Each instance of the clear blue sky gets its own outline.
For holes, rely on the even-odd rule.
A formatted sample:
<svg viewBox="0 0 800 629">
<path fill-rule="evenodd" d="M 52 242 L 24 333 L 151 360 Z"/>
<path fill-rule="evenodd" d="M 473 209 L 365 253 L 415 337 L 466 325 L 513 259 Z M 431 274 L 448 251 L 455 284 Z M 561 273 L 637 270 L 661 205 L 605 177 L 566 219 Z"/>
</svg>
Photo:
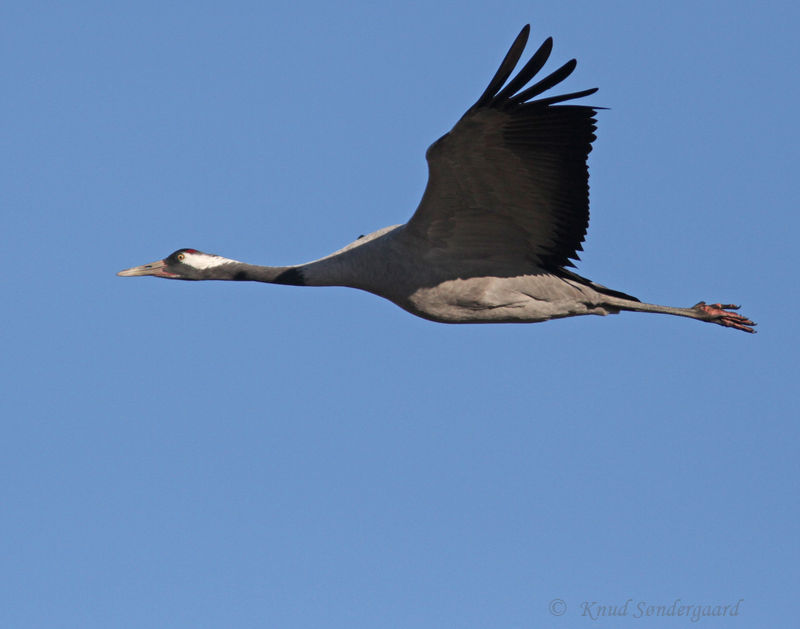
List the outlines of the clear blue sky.
<svg viewBox="0 0 800 629">
<path fill-rule="evenodd" d="M 797 215 L 798 62 L 797 3 L 489 2 L 430 3 L 206 2 L 5 2 L 0 13 L 2 270 L 0 494 L 0 626 L 11 628 L 468 628 L 692 627 L 684 617 L 592 621 L 581 615 L 581 602 L 648 604 L 741 604 L 738 618 L 706 619 L 693 626 L 784 627 L 796 622 L 798 579 Z M 448 326 L 417 319 L 377 297 L 351 290 L 116 278 L 115 272 L 188 246 L 255 263 L 289 265 L 325 255 L 366 232 L 408 220 L 426 183 L 424 152 L 481 93 L 520 27 L 530 21 L 533 42 L 556 38 L 550 69 L 575 56 L 580 64 L 563 89 L 601 88 L 588 102 L 605 107 L 590 162 L 592 219 L 580 273 L 651 302 L 688 306 L 701 300 L 734 302 L 760 324 L 755 336 L 683 319 L 629 314 L 513 326 Z M 547 611 L 554 598 L 567 604 L 560 618 Z"/>
</svg>

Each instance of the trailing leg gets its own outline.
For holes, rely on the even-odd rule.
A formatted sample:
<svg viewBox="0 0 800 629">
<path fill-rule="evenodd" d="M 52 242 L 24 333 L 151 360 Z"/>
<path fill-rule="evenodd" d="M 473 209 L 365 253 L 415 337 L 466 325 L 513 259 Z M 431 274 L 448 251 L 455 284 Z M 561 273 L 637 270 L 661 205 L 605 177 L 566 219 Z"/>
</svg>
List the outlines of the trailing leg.
<svg viewBox="0 0 800 629">
<path fill-rule="evenodd" d="M 749 333 L 756 333 L 753 328 L 756 324 L 748 318 L 733 311 L 740 307 L 735 305 L 717 303 L 709 305 L 702 301 L 690 308 L 680 308 L 639 302 L 611 297 L 607 299 L 609 305 L 624 311 L 660 313 L 686 317 L 717 324 L 725 327 L 729 327 Z"/>
</svg>

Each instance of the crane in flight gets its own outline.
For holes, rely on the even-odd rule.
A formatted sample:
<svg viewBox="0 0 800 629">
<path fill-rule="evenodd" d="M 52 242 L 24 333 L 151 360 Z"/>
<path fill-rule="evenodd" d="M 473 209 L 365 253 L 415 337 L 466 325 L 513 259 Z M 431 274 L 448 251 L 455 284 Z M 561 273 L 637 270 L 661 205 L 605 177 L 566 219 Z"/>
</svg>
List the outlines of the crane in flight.
<svg viewBox="0 0 800 629">
<path fill-rule="evenodd" d="M 687 317 L 753 333 L 755 322 L 735 312 L 737 305 L 700 302 L 691 307 L 673 307 L 644 303 L 632 296 L 590 281 L 571 270 L 589 225 L 589 197 L 587 159 L 594 136 L 597 107 L 562 103 L 593 94 L 597 89 L 540 97 L 571 74 L 577 62 L 573 59 L 530 86 L 552 51 L 552 38 L 548 38 L 510 81 L 530 34 L 529 24 L 520 32 L 485 91 L 448 132 L 427 149 L 429 180 L 416 212 L 406 224 L 387 227 L 361 237 L 340 250 L 315 261 L 291 266 L 258 266 L 184 247 L 160 261 L 119 271 L 120 276 L 153 276 L 171 279 L 252 281 L 299 286 L 342 286 L 362 289 L 387 299 L 416 316 L 443 323 L 527 323 L 580 315 L 607 315 L 625 311 L 659 313 Z"/>
</svg>

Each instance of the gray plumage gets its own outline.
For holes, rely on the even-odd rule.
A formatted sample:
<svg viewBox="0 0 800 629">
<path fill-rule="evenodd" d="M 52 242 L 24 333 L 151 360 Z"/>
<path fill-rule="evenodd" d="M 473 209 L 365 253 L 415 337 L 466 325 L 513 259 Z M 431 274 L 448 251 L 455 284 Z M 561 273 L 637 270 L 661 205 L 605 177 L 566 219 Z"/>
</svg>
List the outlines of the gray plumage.
<svg viewBox="0 0 800 629">
<path fill-rule="evenodd" d="M 161 261 L 119 272 L 123 276 L 151 275 L 173 279 L 201 280 L 218 279 L 315 286 L 346 286 L 372 292 L 423 318 L 446 323 L 533 322 L 585 314 L 607 315 L 624 311 L 652 312 L 685 316 L 753 333 L 754 322 L 730 310 L 738 306 L 699 303 L 688 309 L 641 303 L 637 298 L 591 282 L 569 270 L 585 237 L 589 219 L 587 158 L 594 138 L 596 107 L 561 103 L 592 94 L 596 89 L 536 99 L 571 74 L 577 62 L 572 60 L 534 84 L 526 87 L 547 61 L 553 45 L 549 37 L 513 79 L 508 81 L 527 43 L 530 26 L 524 26 L 486 90 L 454 127 L 426 151 L 430 178 L 419 206 L 407 224 L 380 229 L 317 261 L 285 268 L 252 265 L 190 249 L 180 249 Z"/>
</svg>

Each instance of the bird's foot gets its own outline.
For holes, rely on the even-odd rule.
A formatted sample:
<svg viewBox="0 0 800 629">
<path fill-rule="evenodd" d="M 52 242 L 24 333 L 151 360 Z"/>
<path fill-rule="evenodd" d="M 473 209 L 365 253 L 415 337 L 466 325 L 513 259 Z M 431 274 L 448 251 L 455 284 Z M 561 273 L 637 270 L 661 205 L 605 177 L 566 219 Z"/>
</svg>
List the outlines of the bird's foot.
<svg viewBox="0 0 800 629">
<path fill-rule="evenodd" d="M 718 303 L 709 305 L 702 301 L 692 307 L 703 314 L 702 319 L 706 321 L 712 322 L 726 327 L 730 327 L 750 333 L 755 333 L 754 327 L 756 323 L 741 315 L 730 310 L 737 310 L 740 306 L 729 304 L 722 304 Z"/>
</svg>

